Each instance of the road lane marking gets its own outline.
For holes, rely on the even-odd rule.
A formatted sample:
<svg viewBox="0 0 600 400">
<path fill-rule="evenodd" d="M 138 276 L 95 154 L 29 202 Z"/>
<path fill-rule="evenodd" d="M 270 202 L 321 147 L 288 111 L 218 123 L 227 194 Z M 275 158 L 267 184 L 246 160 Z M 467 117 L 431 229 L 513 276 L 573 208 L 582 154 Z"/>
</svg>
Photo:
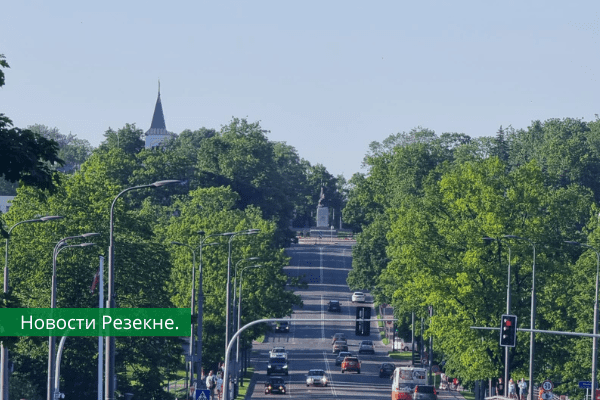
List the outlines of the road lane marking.
<svg viewBox="0 0 600 400">
<path fill-rule="evenodd" d="M 320 284 L 323 284 L 323 247 L 321 247 L 319 248 L 320 252 Z"/>
<path fill-rule="evenodd" d="M 327 355 L 325 351 L 323 351 L 324 362 L 325 362 L 326 373 L 329 378 L 327 378 L 332 380 L 328 382 L 328 383 L 330 387 L 332 395 L 336 397 L 337 397 L 337 393 L 333 382 L 331 370 L 329 362 Z"/>
<path fill-rule="evenodd" d="M 321 327 L 322 341 L 325 341 L 325 337 L 324 332 L 325 324 L 324 317 L 325 319 L 324 312 L 323 295 L 321 295 Z"/>
</svg>

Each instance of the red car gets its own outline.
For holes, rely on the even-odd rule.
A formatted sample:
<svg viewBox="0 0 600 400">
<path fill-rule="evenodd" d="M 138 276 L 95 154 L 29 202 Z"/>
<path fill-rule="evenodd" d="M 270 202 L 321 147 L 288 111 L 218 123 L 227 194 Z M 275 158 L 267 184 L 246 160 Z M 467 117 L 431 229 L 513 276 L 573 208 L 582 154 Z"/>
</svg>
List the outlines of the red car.
<svg viewBox="0 0 600 400">
<path fill-rule="evenodd" d="M 341 372 L 343 373 L 346 371 L 355 371 L 359 374 L 360 374 L 361 366 L 360 362 L 357 357 L 346 357 L 342 363 L 341 366 Z"/>
</svg>

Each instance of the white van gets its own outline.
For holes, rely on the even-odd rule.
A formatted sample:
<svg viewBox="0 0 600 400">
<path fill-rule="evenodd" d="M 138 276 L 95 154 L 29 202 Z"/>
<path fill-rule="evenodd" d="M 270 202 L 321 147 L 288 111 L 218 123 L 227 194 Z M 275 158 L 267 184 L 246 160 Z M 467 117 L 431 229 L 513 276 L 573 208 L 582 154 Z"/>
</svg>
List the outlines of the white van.
<svg viewBox="0 0 600 400">
<path fill-rule="evenodd" d="M 416 385 L 427 385 L 427 371 L 425 368 L 409 367 L 399 367 L 394 370 L 391 397 L 392 400 L 412 400 L 412 395 Z"/>
</svg>

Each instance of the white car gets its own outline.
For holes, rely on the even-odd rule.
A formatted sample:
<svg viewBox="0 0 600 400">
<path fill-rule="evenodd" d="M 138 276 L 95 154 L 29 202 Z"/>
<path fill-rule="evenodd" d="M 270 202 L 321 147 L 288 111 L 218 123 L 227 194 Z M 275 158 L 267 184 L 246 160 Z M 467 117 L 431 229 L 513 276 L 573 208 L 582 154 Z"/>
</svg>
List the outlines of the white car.
<svg viewBox="0 0 600 400">
<path fill-rule="evenodd" d="M 362 292 L 354 292 L 352 295 L 352 302 L 360 302 L 364 303 L 366 301 L 365 294 Z"/>
<path fill-rule="evenodd" d="M 279 357 L 283 357 L 287 359 L 288 357 L 285 347 L 273 347 L 271 351 L 270 349 L 269 356 L 270 358 Z"/>
<path fill-rule="evenodd" d="M 306 386 L 310 386 L 311 385 L 316 386 L 318 385 L 323 386 L 327 386 L 327 382 L 328 383 L 325 371 L 321 369 L 310 369 L 307 375 L 306 382 Z"/>
</svg>

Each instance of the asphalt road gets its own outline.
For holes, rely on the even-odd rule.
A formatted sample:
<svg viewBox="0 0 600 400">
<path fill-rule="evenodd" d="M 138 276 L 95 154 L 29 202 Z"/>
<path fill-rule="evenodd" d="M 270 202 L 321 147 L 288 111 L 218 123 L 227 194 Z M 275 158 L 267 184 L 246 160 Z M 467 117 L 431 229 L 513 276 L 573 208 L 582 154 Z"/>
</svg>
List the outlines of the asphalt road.
<svg viewBox="0 0 600 400">
<path fill-rule="evenodd" d="M 304 275 L 309 287 L 295 292 L 301 295 L 305 307 L 294 310 L 289 333 L 270 333 L 264 343 L 253 346 L 259 353 L 259 359 L 254 359 L 256 379 L 252 399 L 267 398 L 274 396 L 299 399 L 389 399 L 391 395 L 391 380 L 379 377 L 379 363 L 389 360 L 386 349 L 380 340 L 376 322 L 371 322 L 371 337 L 355 336 L 354 322 L 316 321 L 302 321 L 309 318 L 328 319 L 354 318 L 356 306 L 372 306 L 372 297 L 367 294 L 367 304 L 352 304 L 351 293 L 346 283 L 346 278 L 351 266 L 351 243 L 342 243 L 330 245 L 297 245 L 289 248 L 286 253 L 292 258 L 286 272 L 291 278 Z M 358 355 L 361 364 L 361 374 L 351 373 L 342 374 L 339 366 L 335 366 L 335 356 L 332 352 L 332 336 L 338 332 L 344 332 L 348 338 L 349 350 L 354 354 L 358 354 L 358 345 L 361 340 L 369 339 L 374 341 L 376 353 Z M 289 375 L 283 377 L 287 386 L 288 392 L 285 396 L 264 394 L 264 384 L 269 351 L 273 346 L 284 346 L 288 352 L 289 362 Z M 307 387 L 305 376 L 310 368 L 325 369 L 330 384 L 326 387 Z M 342 313 L 327 312 L 327 303 L 333 299 L 338 300 L 342 303 Z M 372 309 L 372 318 L 376 314 Z"/>
</svg>

